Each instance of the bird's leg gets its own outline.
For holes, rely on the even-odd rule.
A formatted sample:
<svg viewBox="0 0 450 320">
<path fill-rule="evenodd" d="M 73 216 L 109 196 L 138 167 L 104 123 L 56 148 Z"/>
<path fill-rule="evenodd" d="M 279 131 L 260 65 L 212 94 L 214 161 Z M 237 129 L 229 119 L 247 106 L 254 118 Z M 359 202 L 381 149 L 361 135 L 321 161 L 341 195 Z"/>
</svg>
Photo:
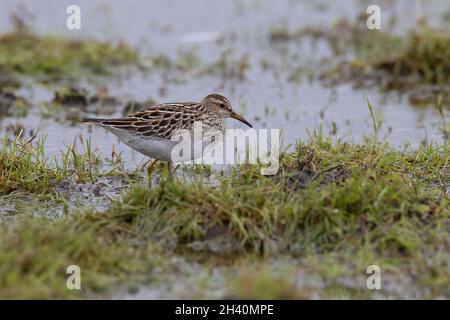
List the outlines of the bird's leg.
<svg viewBox="0 0 450 320">
<path fill-rule="evenodd" d="M 144 171 L 144 170 L 147 166 L 149 163 L 153 161 L 150 157 L 149 159 L 144 162 L 144 163 L 140 165 L 139 169 L 140 171 Z"/>
<path fill-rule="evenodd" d="M 157 162 L 158 162 L 158 159 L 154 159 L 151 164 L 147 167 L 147 173 L 150 178 L 151 175 L 152 174 Z"/>
</svg>

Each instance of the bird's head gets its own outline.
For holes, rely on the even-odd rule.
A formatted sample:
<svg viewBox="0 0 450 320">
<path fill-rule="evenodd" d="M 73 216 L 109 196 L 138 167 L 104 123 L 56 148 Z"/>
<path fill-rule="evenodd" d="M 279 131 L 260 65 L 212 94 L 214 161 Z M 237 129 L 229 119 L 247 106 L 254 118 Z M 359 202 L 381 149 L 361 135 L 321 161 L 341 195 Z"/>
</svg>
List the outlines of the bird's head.
<svg viewBox="0 0 450 320">
<path fill-rule="evenodd" d="M 230 101 L 225 97 L 221 95 L 217 94 L 210 94 L 204 98 L 201 102 L 209 111 L 214 113 L 224 118 L 233 118 L 242 122 L 252 128 L 252 126 L 247 120 L 237 113 L 233 111 Z"/>
</svg>

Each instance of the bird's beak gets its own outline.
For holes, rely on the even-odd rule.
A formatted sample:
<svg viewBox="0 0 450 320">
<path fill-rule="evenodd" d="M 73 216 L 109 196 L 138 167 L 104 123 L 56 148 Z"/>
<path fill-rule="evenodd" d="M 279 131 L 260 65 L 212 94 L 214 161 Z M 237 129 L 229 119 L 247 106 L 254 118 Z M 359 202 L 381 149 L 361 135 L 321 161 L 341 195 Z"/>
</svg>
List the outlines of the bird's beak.
<svg viewBox="0 0 450 320">
<path fill-rule="evenodd" d="M 230 116 L 230 117 L 240 121 L 245 124 L 249 126 L 251 128 L 253 128 L 251 124 L 244 118 L 240 115 L 235 112 L 232 112 Z"/>
</svg>

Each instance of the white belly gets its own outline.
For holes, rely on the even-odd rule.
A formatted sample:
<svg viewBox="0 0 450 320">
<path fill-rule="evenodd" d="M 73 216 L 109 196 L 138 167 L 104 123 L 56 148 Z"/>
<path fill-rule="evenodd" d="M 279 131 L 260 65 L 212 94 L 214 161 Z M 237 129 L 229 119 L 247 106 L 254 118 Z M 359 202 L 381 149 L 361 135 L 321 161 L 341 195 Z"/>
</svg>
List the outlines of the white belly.
<svg viewBox="0 0 450 320">
<path fill-rule="evenodd" d="M 165 139 L 158 139 L 148 138 L 144 140 L 140 140 L 135 138 L 133 139 L 125 139 L 121 141 L 123 142 L 135 150 L 149 157 L 166 161 L 171 161 L 171 153 L 173 148 L 177 143 L 177 142 Z"/>
<path fill-rule="evenodd" d="M 176 141 L 154 137 L 149 137 L 143 138 L 137 135 L 133 135 L 128 132 L 107 127 L 107 129 L 116 135 L 120 141 L 124 143 L 133 149 L 151 158 L 158 159 L 165 161 L 176 162 L 188 162 L 203 156 L 203 152 L 211 142 L 202 140 L 191 141 L 190 146 L 187 147 L 182 141 Z M 182 147 L 183 145 L 181 154 L 179 153 L 181 145 Z M 178 144 L 178 148 L 174 150 L 174 149 Z"/>
</svg>

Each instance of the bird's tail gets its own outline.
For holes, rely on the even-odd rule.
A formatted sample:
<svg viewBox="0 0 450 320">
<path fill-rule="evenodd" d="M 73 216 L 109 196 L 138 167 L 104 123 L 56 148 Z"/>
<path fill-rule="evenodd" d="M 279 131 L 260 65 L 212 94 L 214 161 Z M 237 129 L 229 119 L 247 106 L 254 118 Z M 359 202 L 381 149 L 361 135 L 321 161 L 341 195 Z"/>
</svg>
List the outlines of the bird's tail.
<svg viewBox="0 0 450 320">
<path fill-rule="evenodd" d="M 102 123 L 100 122 L 105 121 L 105 119 L 97 118 L 83 118 L 82 121 L 83 122 L 98 123 Z"/>
</svg>

